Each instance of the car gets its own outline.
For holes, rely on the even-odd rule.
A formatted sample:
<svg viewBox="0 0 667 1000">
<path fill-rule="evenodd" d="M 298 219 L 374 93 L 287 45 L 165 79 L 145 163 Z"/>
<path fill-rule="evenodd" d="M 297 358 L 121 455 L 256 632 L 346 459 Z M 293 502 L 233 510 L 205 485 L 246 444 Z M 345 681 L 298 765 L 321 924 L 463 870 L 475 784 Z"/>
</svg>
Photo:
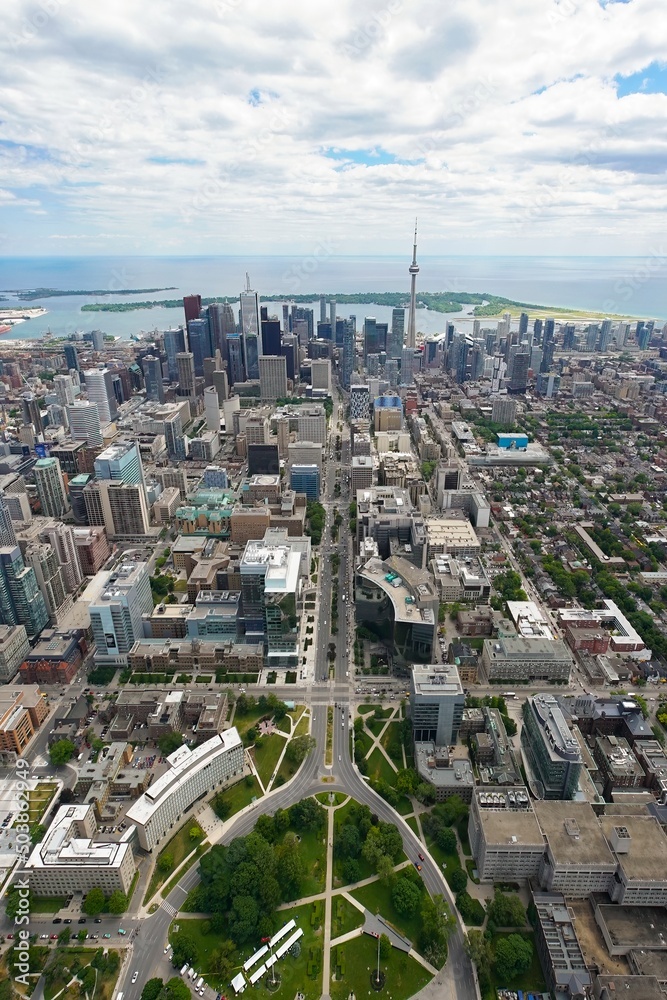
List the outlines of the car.
<svg viewBox="0 0 667 1000">
<path fill-rule="evenodd" d="M 136 970 L 133 974 L 132 976 L 131 983 L 134 984 L 137 982 L 139 974 L 138 970 Z"/>
<path fill-rule="evenodd" d="M 81 917 L 78 919 L 78 923 L 80 924 L 84 924 L 87 922 L 87 918 L 83 917 Z"/>
<path fill-rule="evenodd" d="M 58 935 L 54 933 L 50 935 L 50 939 L 52 940 L 56 940 L 58 939 Z"/>
<path fill-rule="evenodd" d="M 164 948 L 163 953 L 164 954 L 166 955 L 170 948 L 170 945 L 168 945 Z"/>
<path fill-rule="evenodd" d="M 65 923 L 63 924 L 70 924 L 72 923 L 72 919 L 70 918 L 64 918 L 63 922 Z"/>
<path fill-rule="evenodd" d="M 111 934 L 110 933 L 106 933 L 102 935 L 104 939 L 109 939 L 111 938 Z"/>
<path fill-rule="evenodd" d="M 417 871 L 421 871 L 422 870 L 422 866 L 419 864 L 415 863 L 415 866 Z"/>
<path fill-rule="evenodd" d="M 422 853 L 418 853 L 418 857 L 420 861 L 424 861 L 425 859 L 424 855 Z"/>
<path fill-rule="evenodd" d="M 9 940 L 13 940 L 14 939 L 14 935 L 12 933 L 8 933 L 5 937 Z"/>
<path fill-rule="evenodd" d="M 102 922 L 102 919 L 98 917 L 97 917 L 95 918 L 94 919 L 94 923 L 98 924 Z"/>
<path fill-rule="evenodd" d="M 341 755 L 339 755 L 338 757 L 339 763 L 341 760 Z"/>
<path fill-rule="evenodd" d="M 57 917 L 53 919 L 52 923 L 54 924 L 58 924 L 62 923 L 62 918 L 58 917 Z"/>
<path fill-rule="evenodd" d="M 40 939 L 44 940 L 48 940 L 49 936 L 48 934 L 41 934 L 40 937 Z"/>
<path fill-rule="evenodd" d="M 126 931 L 122 928 L 119 928 L 118 933 L 119 935 L 124 936 L 126 935 Z"/>
</svg>

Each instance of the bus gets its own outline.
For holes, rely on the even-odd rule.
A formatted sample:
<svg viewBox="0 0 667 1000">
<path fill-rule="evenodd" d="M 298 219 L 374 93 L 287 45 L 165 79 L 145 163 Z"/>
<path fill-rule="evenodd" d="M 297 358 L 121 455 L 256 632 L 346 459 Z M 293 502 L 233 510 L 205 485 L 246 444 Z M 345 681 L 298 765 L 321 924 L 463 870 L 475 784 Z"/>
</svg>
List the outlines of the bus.
<svg viewBox="0 0 667 1000">
<path fill-rule="evenodd" d="M 515 699 L 517 698 L 516 692 L 512 691 L 504 691 L 502 697 L 506 698 Z"/>
</svg>

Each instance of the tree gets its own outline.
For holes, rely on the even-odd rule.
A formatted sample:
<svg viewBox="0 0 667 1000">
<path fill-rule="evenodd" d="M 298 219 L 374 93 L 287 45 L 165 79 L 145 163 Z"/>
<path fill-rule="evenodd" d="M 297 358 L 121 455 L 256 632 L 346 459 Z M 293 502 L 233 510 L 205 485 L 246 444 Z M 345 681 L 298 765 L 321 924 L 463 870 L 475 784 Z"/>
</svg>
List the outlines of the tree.
<svg viewBox="0 0 667 1000">
<path fill-rule="evenodd" d="M 164 986 L 164 981 L 160 978 L 156 977 L 148 980 L 144 986 L 141 995 L 141 1000 L 157 1000 Z"/>
<path fill-rule="evenodd" d="M 166 853 L 161 855 L 158 859 L 157 865 L 158 871 L 165 874 L 171 872 L 174 866 L 174 859 L 173 855 L 169 853 Z"/>
<path fill-rule="evenodd" d="M 447 956 L 447 942 L 449 937 L 456 925 L 456 921 L 442 895 L 437 895 L 432 898 L 426 893 L 422 896 L 421 921 L 422 928 L 420 940 L 424 956 L 434 965 L 439 968 L 444 964 Z"/>
<path fill-rule="evenodd" d="M 191 1000 L 191 995 L 188 986 L 177 976 L 171 978 L 165 985 L 159 996 L 159 1000 Z"/>
<path fill-rule="evenodd" d="M 16 885 L 8 890 L 5 900 L 5 911 L 6 915 L 10 920 L 14 920 L 18 913 L 22 898 L 19 894 L 19 890 Z M 28 891 L 26 912 L 30 912 L 32 901 L 32 893 Z M 26 903 L 24 898 L 21 908 L 26 907 Z"/>
<path fill-rule="evenodd" d="M 233 958 L 235 949 L 235 944 L 228 939 L 221 942 L 220 946 L 213 951 L 210 958 L 210 967 L 220 978 L 226 981 L 230 979 L 234 964 Z"/>
<path fill-rule="evenodd" d="M 104 741 L 98 737 L 94 737 L 91 743 L 93 751 L 99 753 L 104 747 Z"/>
<path fill-rule="evenodd" d="M 497 889 L 491 902 L 488 907 L 488 919 L 497 927 L 523 927 L 526 922 L 526 913 L 518 894 L 506 894 Z"/>
<path fill-rule="evenodd" d="M 413 916 L 420 904 L 421 894 L 419 887 L 406 877 L 401 877 L 396 879 L 391 892 L 392 902 L 397 912 L 404 916 Z"/>
<path fill-rule="evenodd" d="M 87 937 L 87 932 L 86 930 L 82 928 L 82 929 L 78 931 L 77 936 L 78 940 L 81 942 L 85 941 Z"/>
<path fill-rule="evenodd" d="M 55 742 L 50 748 L 49 752 L 51 763 L 55 766 L 61 766 L 69 762 L 74 755 L 76 749 L 74 743 L 66 738 Z"/>
<path fill-rule="evenodd" d="M 478 969 L 481 967 L 487 968 L 491 963 L 492 957 L 490 942 L 480 930 L 470 930 L 464 938 L 464 948 L 468 956 Z"/>
<path fill-rule="evenodd" d="M 236 895 L 232 902 L 232 909 L 229 915 L 229 931 L 235 941 L 240 944 L 246 943 L 255 935 L 259 916 L 259 909 L 256 901 L 251 895 Z"/>
<path fill-rule="evenodd" d="M 84 912 L 91 916 L 96 916 L 104 910 L 106 902 L 105 896 L 103 890 L 99 887 L 94 887 L 86 895 L 83 903 L 83 907 Z"/>
<path fill-rule="evenodd" d="M 203 836 L 203 831 L 199 826 L 195 824 L 189 830 L 188 836 L 191 841 L 196 841 L 200 840 Z"/>
<path fill-rule="evenodd" d="M 309 797 L 300 801 L 292 806 L 289 811 L 291 824 L 297 829 L 306 829 L 315 830 L 322 829 L 326 823 L 326 813 L 323 807 L 313 798 Z"/>
<path fill-rule="evenodd" d="M 380 954 L 380 958 L 384 961 L 388 960 L 390 956 L 392 947 L 390 939 L 386 934 L 382 933 L 380 936 L 379 950 Z"/>
<path fill-rule="evenodd" d="M 30 833 L 31 843 L 34 845 L 40 842 L 43 838 L 45 834 L 47 829 L 44 825 L 40 824 L 32 824 L 30 829 Z"/>
<path fill-rule="evenodd" d="M 448 878 L 449 884 L 453 892 L 456 894 L 465 890 L 467 885 L 468 878 L 466 873 L 461 867 L 453 870 Z"/>
<path fill-rule="evenodd" d="M 343 858 L 357 858 L 361 855 L 362 845 L 361 836 L 357 827 L 350 823 L 346 823 L 340 831 L 336 839 L 335 846 L 336 856 Z"/>
<path fill-rule="evenodd" d="M 418 775 L 416 771 L 410 768 L 405 768 L 398 771 L 395 781 L 396 790 L 400 793 L 409 795 L 413 795 L 420 783 Z"/>
<path fill-rule="evenodd" d="M 197 957 L 197 947 L 192 937 L 184 931 L 180 931 L 172 935 L 171 939 L 171 943 L 173 951 L 172 960 L 172 964 L 177 968 L 181 967 L 185 964 L 192 965 L 195 961 Z"/>
<path fill-rule="evenodd" d="M 291 739 L 286 748 L 285 753 L 286 758 L 292 763 L 296 765 L 300 765 L 316 744 L 315 739 L 307 735 L 305 735 Z"/>
<path fill-rule="evenodd" d="M 68 945 L 71 937 L 71 931 L 69 927 L 62 930 L 58 935 L 57 942 L 58 946 L 64 946 Z"/>
<path fill-rule="evenodd" d="M 446 853 L 451 854 L 456 851 L 457 845 L 456 835 L 452 829 L 448 827 L 443 827 L 438 830 L 436 837 L 436 841 L 439 847 Z"/>
<path fill-rule="evenodd" d="M 126 911 L 128 904 L 128 900 L 126 894 L 119 890 L 115 890 L 108 899 L 108 909 L 111 914 L 120 914 Z"/>
<path fill-rule="evenodd" d="M 345 884 L 355 883 L 361 879 L 361 868 L 358 861 L 355 859 L 350 858 L 344 862 L 342 869 L 342 873 Z"/>
<path fill-rule="evenodd" d="M 172 732 L 165 734 L 158 739 L 158 745 L 161 752 L 164 756 L 168 756 L 180 747 L 183 741 L 181 733 Z"/>
<path fill-rule="evenodd" d="M 531 942 L 517 934 L 510 934 L 509 936 L 500 938 L 495 945 L 495 964 L 497 976 L 502 980 L 508 982 L 527 971 L 531 964 L 533 955 L 533 948 Z"/>
</svg>

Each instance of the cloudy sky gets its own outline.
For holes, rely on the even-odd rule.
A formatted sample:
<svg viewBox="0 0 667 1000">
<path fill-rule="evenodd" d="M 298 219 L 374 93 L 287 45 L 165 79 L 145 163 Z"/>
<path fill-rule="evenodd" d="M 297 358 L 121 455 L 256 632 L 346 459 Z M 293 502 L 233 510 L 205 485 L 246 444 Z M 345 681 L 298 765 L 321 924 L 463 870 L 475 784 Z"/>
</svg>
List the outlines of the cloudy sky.
<svg viewBox="0 0 667 1000">
<path fill-rule="evenodd" d="M 420 219 L 420 252 L 427 254 L 646 254 L 667 241 L 667 22 L 664 0 L 141 0 L 40 0 L 5 0 L 0 65 L 0 254 L 158 254 L 311 253 L 321 240 L 334 253 L 404 253 L 415 215 Z"/>
</svg>

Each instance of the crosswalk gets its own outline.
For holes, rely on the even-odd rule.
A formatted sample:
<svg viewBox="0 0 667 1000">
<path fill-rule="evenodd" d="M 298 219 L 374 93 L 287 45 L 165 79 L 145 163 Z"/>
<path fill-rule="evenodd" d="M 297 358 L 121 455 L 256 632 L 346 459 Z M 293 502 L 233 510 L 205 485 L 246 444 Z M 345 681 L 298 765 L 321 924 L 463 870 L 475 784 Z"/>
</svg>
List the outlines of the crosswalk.
<svg viewBox="0 0 667 1000">
<path fill-rule="evenodd" d="M 160 905 L 162 909 L 166 911 L 170 917 L 174 917 L 178 912 L 174 906 L 164 899 Z"/>
</svg>

